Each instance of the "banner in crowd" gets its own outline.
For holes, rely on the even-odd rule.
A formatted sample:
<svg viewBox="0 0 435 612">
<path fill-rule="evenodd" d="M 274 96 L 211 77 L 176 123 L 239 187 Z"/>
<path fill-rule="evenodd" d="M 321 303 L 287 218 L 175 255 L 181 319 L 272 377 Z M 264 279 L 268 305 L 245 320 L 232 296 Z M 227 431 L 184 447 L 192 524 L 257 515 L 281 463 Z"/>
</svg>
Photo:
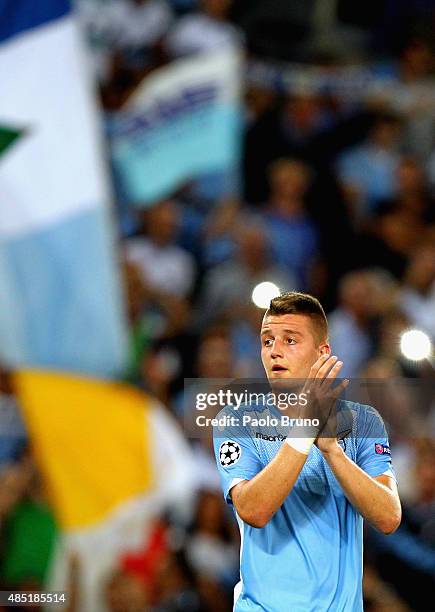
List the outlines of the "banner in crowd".
<svg viewBox="0 0 435 612">
<path fill-rule="evenodd" d="M 54 513 L 57 532 L 49 563 L 47 586 L 54 590 L 65 590 L 68 585 L 71 555 L 76 558 L 83 581 L 79 610 L 104 610 L 102 591 L 104 584 L 124 554 L 138 549 L 146 541 L 148 526 L 167 508 L 191 501 L 193 489 L 193 466 L 188 445 L 171 416 L 156 400 L 128 385 L 48 371 L 24 370 L 15 373 L 14 380 L 16 395 L 30 439 L 33 455 L 45 486 L 49 503 Z M 21 568 L 26 562 L 26 552 L 31 546 L 18 538 L 13 550 L 6 551 Z M 36 531 L 31 542 L 36 546 L 39 540 Z M 18 568 L 9 568 L 11 575 L 17 575 Z"/>
<path fill-rule="evenodd" d="M 116 374 L 124 366 L 126 341 L 115 259 L 113 236 L 108 207 L 109 201 L 107 178 L 102 163 L 98 117 L 92 89 L 86 73 L 80 32 L 68 0 L 4 0 L 0 5 L 0 69 L 2 94 L 0 100 L 0 359 L 11 365 L 42 365 L 104 375 Z"/>
<path fill-rule="evenodd" d="M 239 161 L 241 117 L 240 97 L 241 85 L 241 57 L 234 52 L 222 51 L 197 57 L 179 60 L 147 77 L 123 110 L 110 124 L 113 162 L 128 201 L 136 205 L 146 205 L 167 196 L 185 182 L 208 171 L 232 170 Z"/>
</svg>

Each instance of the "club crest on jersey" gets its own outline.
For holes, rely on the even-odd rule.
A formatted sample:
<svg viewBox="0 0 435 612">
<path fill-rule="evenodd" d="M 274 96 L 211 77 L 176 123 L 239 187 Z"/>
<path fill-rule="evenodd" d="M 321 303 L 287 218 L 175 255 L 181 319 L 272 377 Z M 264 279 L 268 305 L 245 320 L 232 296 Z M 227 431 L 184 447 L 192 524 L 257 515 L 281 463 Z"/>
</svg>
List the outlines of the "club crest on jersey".
<svg viewBox="0 0 435 612">
<path fill-rule="evenodd" d="M 375 447 L 375 453 L 380 455 L 385 454 L 391 455 L 391 452 L 389 447 L 390 446 L 379 443 L 375 443 L 374 449 Z"/>
<path fill-rule="evenodd" d="M 229 467 L 233 465 L 238 462 L 241 456 L 241 449 L 240 445 L 236 442 L 232 440 L 227 440 L 221 444 L 219 450 L 219 460 L 222 467 Z"/>
</svg>

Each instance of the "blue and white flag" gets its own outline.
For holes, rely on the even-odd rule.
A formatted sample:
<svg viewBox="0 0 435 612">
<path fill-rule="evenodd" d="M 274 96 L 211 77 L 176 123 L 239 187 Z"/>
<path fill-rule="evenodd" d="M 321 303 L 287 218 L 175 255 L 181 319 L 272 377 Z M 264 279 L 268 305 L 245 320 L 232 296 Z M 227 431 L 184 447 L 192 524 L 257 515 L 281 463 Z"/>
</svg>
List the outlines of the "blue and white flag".
<svg viewBox="0 0 435 612">
<path fill-rule="evenodd" d="M 121 181 L 122 188 L 129 203 L 140 206 L 149 204 L 167 196 L 185 182 L 208 172 L 234 170 L 239 162 L 241 146 L 241 77 L 242 61 L 240 55 L 233 50 L 217 52 L 179 60 L 147 77 L 123 110 L 112 122 L 110 131 L 114 166 Z"/>
<path fill-rule="evenodd" d="M 11 365 L 47 366 L 109 376 L 119 372 L 124 363 L 126 342 L 109 209 L 109 191 L 102 159 L 98 117 L 91 83 L 87 76 L 80 33 L 68 0 L 0 0 L 0 359 Z"/>
</svg>

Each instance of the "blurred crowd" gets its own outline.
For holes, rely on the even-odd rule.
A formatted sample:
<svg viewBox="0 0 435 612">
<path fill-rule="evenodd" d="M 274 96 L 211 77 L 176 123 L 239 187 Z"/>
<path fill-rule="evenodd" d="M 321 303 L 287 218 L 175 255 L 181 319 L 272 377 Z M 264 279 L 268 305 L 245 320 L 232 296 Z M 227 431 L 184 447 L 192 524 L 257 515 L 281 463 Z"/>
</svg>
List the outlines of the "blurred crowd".
<svg viewBox="0 0 435 612">
<path fill-rule="evenodd" d="M 157 397 L 183 428 L 187 403 L 182 391 L 184 378 L 262 378 L 258 332 L 263 312 L 250 300 L 254 286 L 271 280 L 282 290 L 302 290 L 316 295 L 327 309 L 332 349 L 344 363 L 343 377 L 381 381 L 370 400 L 386 419 L 404 512 L 401 528 L 386 538 L 367 528 L 364 591 L 367 612 L 429 610 L 435 584 L 435 435 L 434 369 L 428 362 L 411 363 L 399 351 L 399 334 L 411 326 L 424 330 L 435 342 L 435 46 L 433 36 L 435 9 L 433 0 L 384 0 L 365 6 L 346 0 L 238 0 L 77 0 L 105 116 L 109 120 L 150 72 L 178 58 L 225 48 L 243 51 L 248 66 L 260 60 L 274 66 L 295 63 L 307 69 L 314 64 L 328 70 L 364 66 L 380 79 L 395 79 L 394 96 L 379 89 L 372 95 L 355 97 L 303 86 L 287 89 L 245 77 L 243 151 L 240 168 L 193 178 L 170 197 L 149 207 L 131 209 L 120 190 L 116 191 L 120 241 L 119 250 L 130 330 L 130 359 L 126 379 Z M 198 494 L 188 522 L 181 524 L 167 514 L 156 524 L 143 557 L 125 559 L 107 583 L 104 594 L 110 612 L 229 611 L 238 571 L 238 535 L 231 515 L 222 498 L 209 439 L 189 440 L 197 467 Z M 3 583 L 19 588 L 43 581 L 43 576 L 29 575 L 11 559 L 10 544 L 27 512 L 44 523 L 48 542 L 51 517 L 22 432 L 15 462 L 4 467 L 0 476 L 0 573 Z M 12 398 L 3 384 L 4 397 Z"/>
</svg>

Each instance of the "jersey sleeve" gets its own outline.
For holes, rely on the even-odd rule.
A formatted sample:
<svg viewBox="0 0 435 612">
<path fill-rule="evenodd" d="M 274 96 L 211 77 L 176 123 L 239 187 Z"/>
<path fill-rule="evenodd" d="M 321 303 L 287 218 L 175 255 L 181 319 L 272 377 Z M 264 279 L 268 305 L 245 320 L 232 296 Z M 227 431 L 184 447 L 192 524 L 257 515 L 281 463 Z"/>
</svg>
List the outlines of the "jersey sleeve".
<svg viewBox="0 0 435 612">
<path fill-rule="evenodd" d="M 387 432 L 383 421 L 379 413 L 373 408 L 369 406 L 362 406 L 363 414 L 360 414 L 361 422 L 358 427 L 357 454 L 357 465 L 372 477 L 379 476 L 383 474 L 388 475 L 396 479 L 392 464 L 390 447 Z"/>
<path fill-rule="evenodd" d="M 232 487 L 239 482 L 243 480 L 249 480 L 255 476 L 262 468 L 262 466 L 253 440 L 249 433 L 249 428 L 236 426 L 234 427 L 214 427 L 213 434 L 214 451 L 218 470 L 225 499 L 228 504 L 232 504 L 231 496 L 229 494 Z M 225 411 L 221 411 L 221 416 Z"/>
</svg>

